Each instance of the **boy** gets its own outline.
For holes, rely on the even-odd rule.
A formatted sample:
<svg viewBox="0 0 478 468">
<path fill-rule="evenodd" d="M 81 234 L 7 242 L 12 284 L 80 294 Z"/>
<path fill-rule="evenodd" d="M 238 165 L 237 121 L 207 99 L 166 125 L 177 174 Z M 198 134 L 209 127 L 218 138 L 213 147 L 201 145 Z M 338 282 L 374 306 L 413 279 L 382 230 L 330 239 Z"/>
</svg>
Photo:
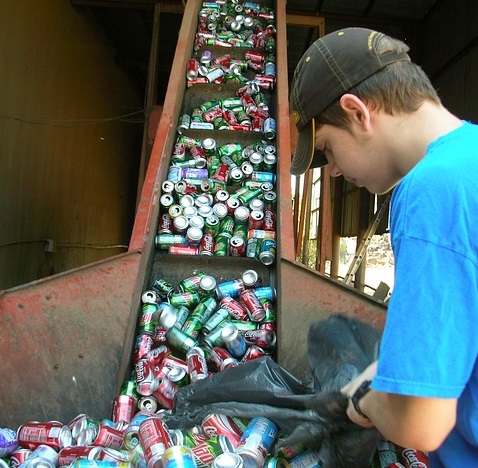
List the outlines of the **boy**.
<svg viewBox="0 0 478 468">
<path fill-rule="evenodd" d="M 478 127 L 459 119 L 443 107 L 431 83 L 420 67 L 410 61 L 406 44 L 378 32 L 360 28 L 348 28 L 327 35 L 314 43 L 301 59 L 296 69 L 291 89 L 291 112 L 300 135 L 290 171 L 297 176 L 310 168 L 328 164 L 333 177 L 343 175 L 346 180 L 377 194 L 383 194 L 393 189 L 390 218 L 391 236 L 395 259 L 395 285 L 388 309 L 378 362 L 373 364 L 342 390 L 351 397 L 347 414 L 352 421 L 364 427 L 376 426 L 385 438 L 401 446 L 429 451 L 431 467 L 477 467 L 478 460 Z"/>
</svg>

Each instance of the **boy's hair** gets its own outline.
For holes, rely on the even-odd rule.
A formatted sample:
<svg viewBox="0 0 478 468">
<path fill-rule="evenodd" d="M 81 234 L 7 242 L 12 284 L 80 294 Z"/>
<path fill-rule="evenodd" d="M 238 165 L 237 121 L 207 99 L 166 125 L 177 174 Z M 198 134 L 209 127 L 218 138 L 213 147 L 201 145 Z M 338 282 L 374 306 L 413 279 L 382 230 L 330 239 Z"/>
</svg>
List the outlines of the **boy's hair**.
<svg viewBox="0 0 478 468">
<path fill-rule="evenodd" d="M 391 115 L 399 113 L 411 113 L 417 110 L 425 100 L 430 100 L 438 104 L 441 103 L 439 96 L 421 67 L 412 62 L 398 61 L 390 64 L 350 89 L 346 93 L 354 94 L 367 104 L 370 108 L 383 111 Z M 343 127 L 347 127 L 348 123 L 347 117 L 340 105 L 340 97 L 315 118 L 316 125 L 327 124 Z M 386 54 L 392 52 L 408 52 L 408 46 L 401 41 L 387 36 L 382 36 L 376 45 L 377 53 Z"/>
</svg>

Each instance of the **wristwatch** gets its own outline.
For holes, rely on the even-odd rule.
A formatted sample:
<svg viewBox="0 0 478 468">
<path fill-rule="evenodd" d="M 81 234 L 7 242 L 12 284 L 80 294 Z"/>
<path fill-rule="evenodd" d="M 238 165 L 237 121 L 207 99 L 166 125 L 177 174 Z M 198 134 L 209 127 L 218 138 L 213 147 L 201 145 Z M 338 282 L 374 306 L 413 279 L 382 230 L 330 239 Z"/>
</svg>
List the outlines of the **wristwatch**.
<svg viewBox="0 0 478 468">
<path fill-rule="evenodd" d="M 358 403 L 359 403 L 360 399 L 371 390 L 371 380 L 365 380 L 355 392 L 352 396 L 351 399 L 353 405 L 355 410 L 358 414 L 364 418 L 369 419 L 361 410 Z"/>
</svg>

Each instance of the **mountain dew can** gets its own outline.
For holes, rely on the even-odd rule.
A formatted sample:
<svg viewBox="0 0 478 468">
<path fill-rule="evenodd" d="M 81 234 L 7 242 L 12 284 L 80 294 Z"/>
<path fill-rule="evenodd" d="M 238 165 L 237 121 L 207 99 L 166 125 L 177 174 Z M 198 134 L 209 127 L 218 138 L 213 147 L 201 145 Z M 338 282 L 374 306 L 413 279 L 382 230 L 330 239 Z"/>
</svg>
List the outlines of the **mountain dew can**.
<svg viewBox="0 0 478 468">
<path fill-rule="evenodd" d="M 195 461 L 198 468 L 208 468 L 221 453 L 234 453 L 234 447 L 231 441 L 225 435 L 217 435 L 219 436 L 214 436 L 208 439 L 204 442 L 191 449 Z"/>
</svg>

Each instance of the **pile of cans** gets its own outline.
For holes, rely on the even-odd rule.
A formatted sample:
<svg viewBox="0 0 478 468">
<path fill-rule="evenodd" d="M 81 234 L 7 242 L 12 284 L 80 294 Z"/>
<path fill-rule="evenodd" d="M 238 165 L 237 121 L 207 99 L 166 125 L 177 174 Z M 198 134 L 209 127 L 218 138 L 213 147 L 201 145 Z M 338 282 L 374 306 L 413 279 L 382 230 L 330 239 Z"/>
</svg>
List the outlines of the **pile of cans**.
<svg viewBox="0 0 478 468">
<path fill-rule="evenodd" d="M 199 21 L 194 46 L 196 50 L 204 46 L 236 47 L 249 48 L 261 48 L 271 52 L 275 52 L 275 30 L 273 26 L 275 17 L 273 9 L 263 3 L 227 1 L 207 1 L 202 3 L 202 7 L 199 13 Z"/>
<path fill-rule="evenodd" d="M 181 135 L 178 139 L 167 179 L 162 183 L 161 209 L 157 235 L 155 239 L 156 248 L 174 254 L 244 257 L 256 258 L 268 266 L 274 262 L 276 251 L 276 219 L 275 210 L 277 194 L 275 190 L 275 147 L 264 141 L 245 146 L 238 143 L 231 143 L 217 147 L 214 138 L 199 140 Z M 187 167 L 190 161 L 200 167 Z"/>
</svg>

